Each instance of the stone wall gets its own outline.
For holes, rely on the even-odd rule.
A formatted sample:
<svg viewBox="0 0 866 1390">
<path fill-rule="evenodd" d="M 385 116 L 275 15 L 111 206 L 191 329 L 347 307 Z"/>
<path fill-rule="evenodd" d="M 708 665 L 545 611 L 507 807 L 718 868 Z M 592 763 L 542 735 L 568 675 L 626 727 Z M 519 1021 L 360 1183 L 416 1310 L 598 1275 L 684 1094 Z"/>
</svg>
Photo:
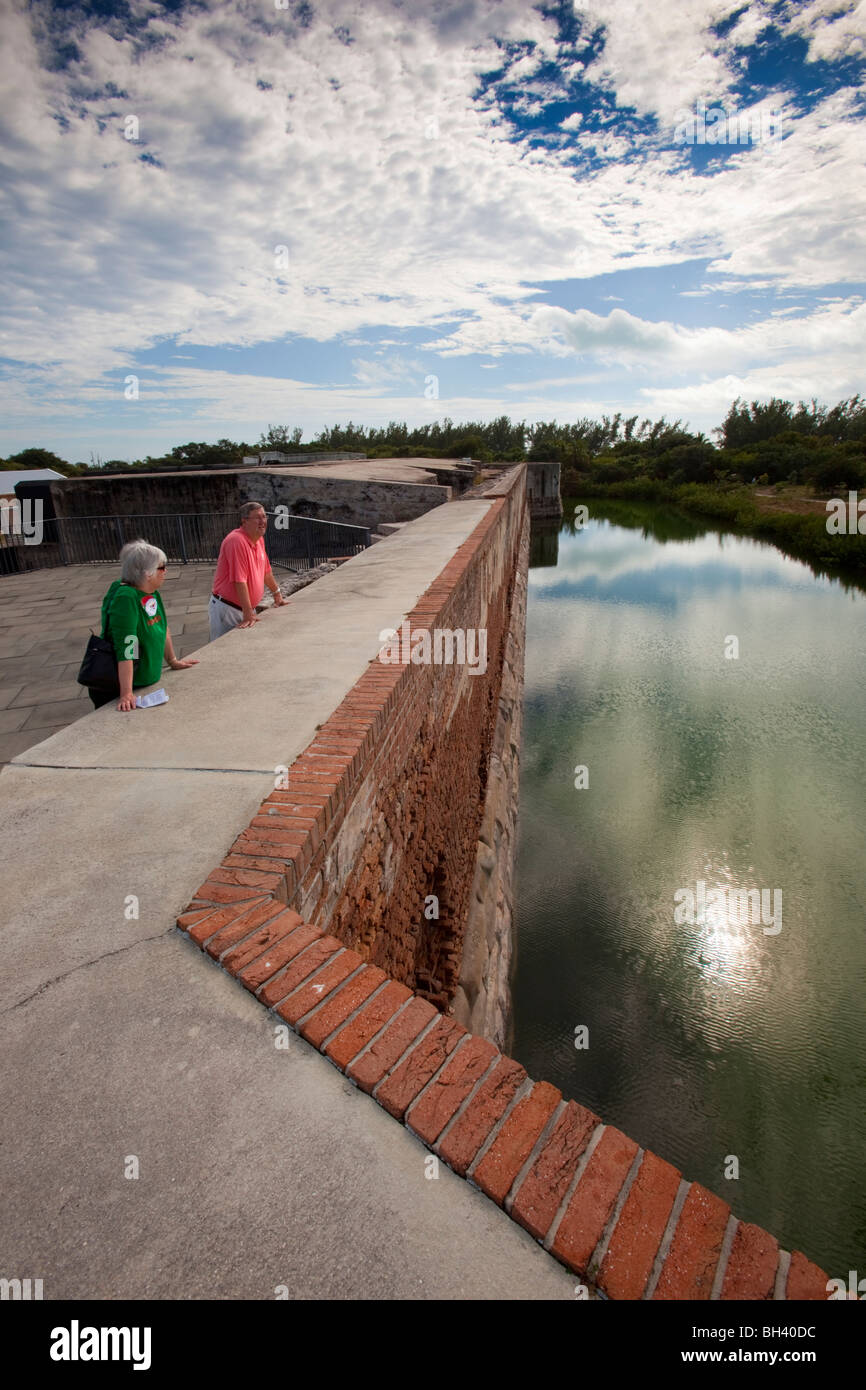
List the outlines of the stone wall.
<svg viewBox="0 0 866 1390">
<path fill-rule="evenodd" d="M 562 515 L 562 505 L 560 491 L 560 464 L 556 462 L 532 462 L 527 464 L 527 497 L 532 518 L 556 518 Z"/>
<path fill-rule="evenodd" d="M 269 510 L 279 504 L 288 506 L 291 512 L 323 520 L 375 528 L 381 522 L 407 522 L 450 500 L 451 488 L 432 484 L 375 481 L 305 474 L 302 470 L 260 469 L 238 474 L 238 486 L 241 499 L 262 501 Z"/>
<path fill-rule="evenodd" d="M 197 470 L 193 472 L 116 475 L 111 477 L 69 479 L 52 485 L 52 496 L 58 517 L 121 516 L 167 514 L 184 514 L 237 511 L 241 500 L 237 483 L 238 473 L 233 470 Z"/>
<path fill-rule="evenodd" d="M 288 506 L 290 511 L 305 516 L 375 529 L 380 522 L 406 522 L 451 499 L 451 487 L 435 484 L 373 481 L 311 475 L 297 469 L 253 469 L 117 475 L 112 477 L 71 479 L 51 485 L 55 508 L 59 517 L 117 516 L 236 512 L 244 500 L 262 501 L 269 510 L 278 505 Z"/>
</svg>

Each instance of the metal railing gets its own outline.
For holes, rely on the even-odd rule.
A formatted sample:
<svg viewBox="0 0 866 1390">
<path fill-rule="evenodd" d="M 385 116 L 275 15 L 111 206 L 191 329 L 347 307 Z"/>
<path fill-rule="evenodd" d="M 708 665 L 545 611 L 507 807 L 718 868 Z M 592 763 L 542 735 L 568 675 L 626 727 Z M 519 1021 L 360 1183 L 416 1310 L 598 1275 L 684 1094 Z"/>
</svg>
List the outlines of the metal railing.
<svg viewBox="0 0 866 1390">
<path fill-rule="evenodd" d="M 163 550 L 171 563 L 216 563 L 223 537 L 239 524 L 237 513 L 161 514 L 46 519 L 43 538 L 38 544 L 25 544 L 23 535 L 3 535 L 3 552 L 0 556 L 0 574 L 38 568 L 77 564 L 116 564 L 120 548 L 129 541 L 141 537 Z M 283 509 L 269 513 L 265 544 L 272 565 L 296 572 L 303 572 L 330 558 L 357 554 L 371 545 L 369 528 L 288 514 Z"/>
</svg>

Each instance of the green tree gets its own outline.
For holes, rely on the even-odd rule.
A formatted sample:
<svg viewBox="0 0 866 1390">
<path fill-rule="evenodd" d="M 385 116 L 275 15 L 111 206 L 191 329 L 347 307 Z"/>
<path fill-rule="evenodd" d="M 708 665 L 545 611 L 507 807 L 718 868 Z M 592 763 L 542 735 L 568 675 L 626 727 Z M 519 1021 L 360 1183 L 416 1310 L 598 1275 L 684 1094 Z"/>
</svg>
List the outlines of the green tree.
<svg viewBox="0 0 866 1390">
<path fill-rule="evenodd" d="M 297 426 L 291 430 L 285 425 L 273 425 L 269 424 L 266 431 L 262 433 L 255 447 L 262 451 L 285 451 L 292 448 L 296 449 L 300 444 L 304 430 Z"/>
<path fill-rule="evenodd" d="M 31 447 L 9 457 L 2 465 L 5 470 L 13 470 L 53 469 L 58 472 L 68 475 L 72 466 L 51 451 L 35 447 Z"/>
</svg>

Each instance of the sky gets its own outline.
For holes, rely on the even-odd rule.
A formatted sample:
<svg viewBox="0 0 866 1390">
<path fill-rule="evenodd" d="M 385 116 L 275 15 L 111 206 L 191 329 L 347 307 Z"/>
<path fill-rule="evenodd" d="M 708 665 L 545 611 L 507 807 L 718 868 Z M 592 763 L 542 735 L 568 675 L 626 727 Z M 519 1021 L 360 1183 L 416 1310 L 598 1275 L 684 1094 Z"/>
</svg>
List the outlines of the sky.
<svg viewBox="0 0 866 1390">
<path fill-rule="evenodd" d="M 270 423 L 302 428 L 305 441 L 325 425 L 495 418 L 572 421 L 607 413 L 676 419 L 710 434 L 735 398 L 837 401 L 864 389 L 866 255 L 866 0 L 656 0 L 652 6 L 615 0 L 539 4 L 494 0 L 0 0 L 0 454 L 42 446 L 71 462 L 156 456 L 187 440 L 256 440 Z"/>
</svg>

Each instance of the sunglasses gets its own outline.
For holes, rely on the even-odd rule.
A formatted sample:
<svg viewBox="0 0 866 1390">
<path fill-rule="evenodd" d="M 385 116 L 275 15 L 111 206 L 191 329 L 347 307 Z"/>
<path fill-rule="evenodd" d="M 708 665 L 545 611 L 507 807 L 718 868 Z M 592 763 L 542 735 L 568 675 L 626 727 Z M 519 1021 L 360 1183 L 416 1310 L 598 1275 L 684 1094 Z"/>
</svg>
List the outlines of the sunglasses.
<svg viewBox="0 0 866 1390">
<path fill-rule="evenodd" d="M 156 567 L 156 572 L 164 571 L 166 570 L 166 566 L 167 565 L 163 564 Z"/>
</svg>

